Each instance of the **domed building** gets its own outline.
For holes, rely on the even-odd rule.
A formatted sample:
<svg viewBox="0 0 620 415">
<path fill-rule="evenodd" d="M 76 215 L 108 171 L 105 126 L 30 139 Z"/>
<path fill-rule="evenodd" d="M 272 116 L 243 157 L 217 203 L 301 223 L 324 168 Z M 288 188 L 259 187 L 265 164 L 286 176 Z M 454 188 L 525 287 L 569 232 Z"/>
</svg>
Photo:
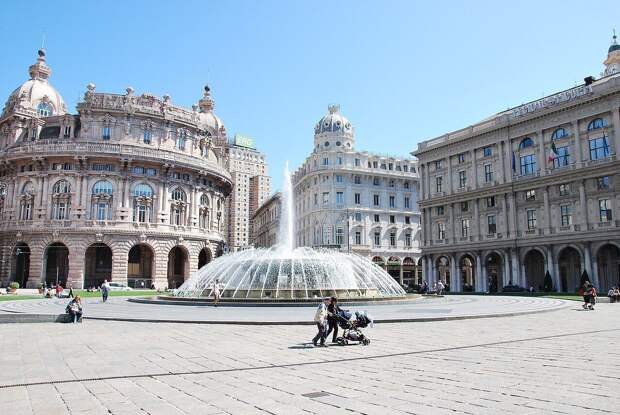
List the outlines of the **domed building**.
<svg viewBox="0 0 620 415">
<path fill-rule="evenodd" d="M 231 177 L 227 170 L 226 130 L 221 120 L 213 113 L 214 104 L 207 86 L 201 101 L 190 109 L 175 106 L 167 95 L 162 98 L 146 93 L 139 95 L 130 87 L 122 94 L 96 92 L 95 85 L 89 84 L 75 114 L 69 114 L 62 97 L 48 81 L 52 70 L 47 66 L 45 51 L 39 50 L 37 62 L 28 68 L 30 77 L 10 95 L 0 117 L 0 236 L 2 240 L 0 282 L 17 281 L 21 287 L 35 287 L 40 283 L 70 285 L 76 288 L 98 286 L 105 279 L 127 284 L 132 287 L 178 287 L 194 271 L 222 253 L 225 227 L 225 200 L 232 190 Z"/>
</svg>

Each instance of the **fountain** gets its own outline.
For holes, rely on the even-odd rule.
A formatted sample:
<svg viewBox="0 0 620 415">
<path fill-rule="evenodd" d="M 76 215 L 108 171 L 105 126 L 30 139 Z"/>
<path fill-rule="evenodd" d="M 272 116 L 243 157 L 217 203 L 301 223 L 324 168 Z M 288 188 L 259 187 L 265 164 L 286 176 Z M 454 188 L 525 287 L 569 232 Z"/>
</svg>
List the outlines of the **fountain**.
<svg viewBox="0 0 620 415">
<path fill-rule="evenodd" d="M 334 295 L 344 300 L 365 299 L 387 299 L 404 297 L 405 293 L 398 283 L 384 270 L 371 262 L 368 258 L 352 253 L 346 253 L 331 249 L 320 249 L 305 247 L 294 248 L 293 225 L 293 203 L 291 179 L 287 161 L 284 173 L 284 182 L 281 203 L 281 212 L 277 246 L 272 247 L 242 250 L 219 257 L 196 272 L 175 292 L 175 297 L 191 299 L 209 297 L 216 281 L 220 284 L 223 301 L 294 301 L 313 300 L 321 297 Z"/>
</svg>

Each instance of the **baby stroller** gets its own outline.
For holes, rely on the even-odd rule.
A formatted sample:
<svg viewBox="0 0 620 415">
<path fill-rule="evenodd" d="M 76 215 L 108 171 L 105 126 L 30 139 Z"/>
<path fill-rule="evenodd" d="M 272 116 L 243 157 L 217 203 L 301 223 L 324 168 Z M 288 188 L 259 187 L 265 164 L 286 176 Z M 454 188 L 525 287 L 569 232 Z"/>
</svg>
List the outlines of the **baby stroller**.
<svg viewBox="0 0 620 415">
<path fill-rule="evenodd" d="M 338 344 L 342 346 L 349 344 L 349 342 L 358 342 L 357 344 L 365 345 L 365 346 L 370 344 L 370 340 L 361 330 L 361 328 L 366 328 L 373 322 L 364 312 L 355 312 L 355 318 L 351 320 L 352 313 L 347 310 L 342 310 L 336 315 L 339 326 L 343 329 L 343 335 L 336 339 Z"/>
</svg>

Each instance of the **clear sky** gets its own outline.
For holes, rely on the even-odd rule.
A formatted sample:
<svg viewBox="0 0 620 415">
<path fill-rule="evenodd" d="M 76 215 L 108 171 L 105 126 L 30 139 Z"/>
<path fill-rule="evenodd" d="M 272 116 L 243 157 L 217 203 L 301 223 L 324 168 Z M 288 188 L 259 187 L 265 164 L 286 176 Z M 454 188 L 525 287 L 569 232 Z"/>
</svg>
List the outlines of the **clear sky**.
<svg viewBox="0 0 620 415">
<path fill-rule="evenodd" d="M 130 85 L 139 93 L 170 94 L 175 104 L 189 107 L 200 99 L 204 84 L 210 84 L 218 113 L 231 136 L 238 132 L 253 137 L 260 151 L 267 154 L 275 189 L 280 187 L 282 167 L 287 159 L 297 167 L 312 150 L 313 126 L 327 110 L 327 104 L 338 103 L 355 128 L 357 149 L 406 156 L 419 142 L 466 126 L 502 110 L 581 83 L 585 75 L 599 76 L 611 39 L 612 28 L 620 29 L 620 8 L 617 1 L 418 1 L 364 0 L 144 1 L 4 1 L 0 9 L 0 35 L 4 43 L 0 57 L 0 100 L 4 100 L 24 80 L 45 32 L 48 63 L 54 71 L 51 80 L 73 112 L 89 81 L 95 83 L 98 91 L 121 93 Z"/>
</svg>

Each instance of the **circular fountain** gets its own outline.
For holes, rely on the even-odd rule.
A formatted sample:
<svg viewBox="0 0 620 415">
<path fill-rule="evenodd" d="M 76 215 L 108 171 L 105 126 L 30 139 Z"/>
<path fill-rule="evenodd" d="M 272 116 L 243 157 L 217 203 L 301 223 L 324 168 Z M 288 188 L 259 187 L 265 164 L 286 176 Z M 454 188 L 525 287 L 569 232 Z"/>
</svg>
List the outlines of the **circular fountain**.
<svg viewBox="0 0 620 415">
<path fill-rule="evenodd" d="M 278 245 L 267 249 L 248 249 L 222 256 L 203 267 L 190 277 L 173 295 L 179 299 L 203 299 L 211 296 L 214 285 L 218 282 L 223 301 L 256 302 L 297 301 L 312 300 L 327 296 L 335 296 L 344 300 L 362 299 L 367 300 L 402 298 L 407 294 L 388 273 L 365 257 L 332 249 L 318 249 L 306 247 L 293 248 L 293 205 L 291 180 L 287 162 L 284 176 Z"/>
</svg>

